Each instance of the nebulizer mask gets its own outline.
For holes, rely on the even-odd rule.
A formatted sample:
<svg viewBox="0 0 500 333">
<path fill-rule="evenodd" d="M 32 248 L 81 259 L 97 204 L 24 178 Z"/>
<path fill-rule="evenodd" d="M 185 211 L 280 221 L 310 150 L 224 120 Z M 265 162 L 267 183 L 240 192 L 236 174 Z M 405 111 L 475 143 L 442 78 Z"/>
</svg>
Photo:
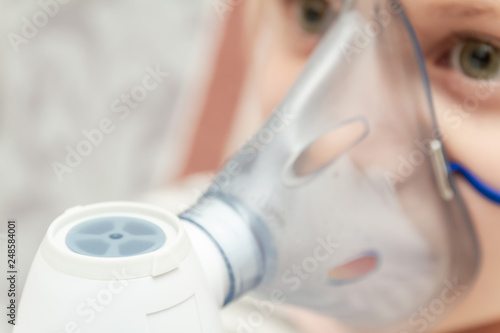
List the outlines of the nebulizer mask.
<svg viewBox="0 0 500 333">
<path fill-rule="evenodd" d="M 250 292 L 271 302 L 336 319 L 354 332 L 404 332 L 421 331 L 414 311 L 438 302 L 443 308 L 440 314 L 451 307 L 473 281 L 479 261 L 477 240 L 466 210 L 451 176 L 433 113 L 428 82 L 416 38 L 399 2 L 388 0 L 353 1 L 347 2 L 284 100 L 257 133 L 227 163 L 199 202 L 178 217 L 149 206 L 129 203 L 111 203 L 72 208 L 52 223 L 35 259 L 21 303 L 20 322 L 15 332 L 62 330 L 70 323 L 84 332 L 221 332 L 217 318 L 218 308 Z M 51 317 L 50 324 L 42 325 L 44 316 Z M 63 304 L 64 308 L 53 315 L 54 308 Z"/>
</svg>

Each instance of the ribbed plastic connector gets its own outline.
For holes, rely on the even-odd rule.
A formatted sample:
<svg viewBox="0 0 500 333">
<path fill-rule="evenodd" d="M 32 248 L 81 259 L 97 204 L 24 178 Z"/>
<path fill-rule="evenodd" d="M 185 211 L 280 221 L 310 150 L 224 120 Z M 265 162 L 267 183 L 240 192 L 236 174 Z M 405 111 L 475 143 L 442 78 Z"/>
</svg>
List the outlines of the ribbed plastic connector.
<svg viewBox="0 0 500 333">
<path fill-rule="evenodd" d="M 223 256 L 229 273 L 230 287 L 225 302 L 225 305 L 244 293 L 256 287 L 263 278 L 265 267 L 264 244 L 259 243 L 263 238 L 258 236 L 265 231 L 263 226 L 254 218 L 247 214 L 246 210 L 227 199 L 213 196 L 207 196 L 187 211 L 180 215 L 180 218 L 192 223 L 205 231 L 215 243 Z"/>
</svg>

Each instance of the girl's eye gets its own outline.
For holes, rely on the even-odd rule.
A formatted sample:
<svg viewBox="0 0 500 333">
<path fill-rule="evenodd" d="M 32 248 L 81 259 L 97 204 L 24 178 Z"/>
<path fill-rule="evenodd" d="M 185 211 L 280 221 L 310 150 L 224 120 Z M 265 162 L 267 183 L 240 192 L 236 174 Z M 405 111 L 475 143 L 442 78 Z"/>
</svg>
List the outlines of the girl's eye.
<svg viewBox="0 0 500 333">
<path fill-rule="evenodd" d="M 451 63 L 454 68 L 471 78 L 484 80 L 500 78 L 500 49 L 487 42 L 476 40 L 469 40 L 461 42 L 452 49 L 451 54 Z"/>
<path fill-rule="evenodd" d="M 307 33 L 316 34 L 323 33 L 328 27 L 332 21 L 335 15 L 329 0 L 296 0 L 296 15 L 301 28 Z"/>
</svg>

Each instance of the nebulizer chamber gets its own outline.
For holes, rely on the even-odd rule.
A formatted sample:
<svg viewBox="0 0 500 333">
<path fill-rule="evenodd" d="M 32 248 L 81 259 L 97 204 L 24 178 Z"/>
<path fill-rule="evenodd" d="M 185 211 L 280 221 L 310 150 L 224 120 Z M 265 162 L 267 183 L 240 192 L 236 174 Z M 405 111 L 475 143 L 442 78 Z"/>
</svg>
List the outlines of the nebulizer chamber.
<svg viewBox="0 0 500 333">
<path fill-rule="evenodd" d="M 13 332 L 151 332 L 222 332 L 219 313 L 228 284 L 227 272 L 218 250 L 205 235 L 182 224 L 175 215 L 151 205 L 126 202 L 113 202 L 74 207 L 67 210 L 51 224 L 33 261 L 20 304 L 18 319 Z M 197 252 L 210 260 L 202 263 Z M 195 252 L 193 244 L 204 250 Z M 212 269 L 203 269 L 208 266 Z"/>
<path fill-rule="evenodd" d="M 270 301 L 279 293 L 280 304 L 331 317 L 355 331 L 386 332 L 413 329 L 410 318 L 415 311 L 440 295 L 444 288 L 459 288 L 472 282 L 477 269 L 479 255 L 475 234 L 464 206 L 446 167 L 446 158 L 435 122 L 426 74 L 415 36 L 399 2 L 387 0 L 347 1 L 287 96 L 257 133 L 226 164 L 200 201 L 177 218 L 157 216 L 146 209 L 138 216 L 124 204 L 100 206 L 104 215 L 94 214 L 96 208 L 82 208 L 78 219 L 73 216 L 51 228 L 35 260 L 21 305 L 27 313 L 35 313 L 36 298 L 30 299 L 44 283 L 50 284 L 47 276 L 56 279 L 64 274 L 66 286 L 84 286 L 81 297 L 95 288 L 97 281 L 114 281 L 112 272 L 124 267 L 132 273 L 126 281 L 137 283 L 135 293 L 120 295 L 122 301 L 146 305 L 156 290 L 163 298 L 182 290 L 177 302 L 145 310 L 128 311 L 122 320 L 136 323 L 120 328 L 129 332 L 157 332 L 145 329 L 153 312 L 165 317 L 161 324 L 177 318 L 179 332 L 183 322 L 194 316 L 201 327 L 219 329 L 218 322 L 208 319 L 222 306 L 249 292 Z M 136 245 L 127 256 L 103 257 L 94 253 L 77 253 L 88 235 L 79 235 L 80 225 L 101 218 L 118 220 L 122 211 L 130 211 L 127 217 L 154 224 L 166 234 L 152 242 L 153 233 L 141 238 L 159 248 L 146 252 L 135 252 L 149 246 Z M 102 235 L 105 245 L 113 246 L 113 238 L 121 233 L 107 229 Z M 61 301 L 76 290 L 71 287 L 59 296 Z M 124 308 L 112 303 L 115 308 L 117 317 Z M 167 226 L 173 226 L 176 232 L 169 237 Z M 180 305 L 184 312 L 168 312 Z M 94 326 L 92 332 L 106 331 Z M 140 288 L 149 291 L 141 296 Z M 167 269 L 163 260 L 172 264 Z"/>
</svg>

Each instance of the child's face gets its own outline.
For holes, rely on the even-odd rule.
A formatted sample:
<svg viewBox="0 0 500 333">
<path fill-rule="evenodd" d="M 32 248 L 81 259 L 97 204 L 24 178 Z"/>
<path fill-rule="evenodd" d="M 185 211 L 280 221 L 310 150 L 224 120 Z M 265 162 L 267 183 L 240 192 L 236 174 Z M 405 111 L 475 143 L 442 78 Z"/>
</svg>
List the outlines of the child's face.
<svg viewBox="0 0 500 333">
<path fill-rule="evenodd" d="M 500 188 L 500 0 L 402 0 L 417 33 L 422 47 L 431 81 L 437 117 L 445 138 L 445 143 L 450 159 L 462 163 L 495 188 Z M 250 3 L 247 11 L 252 50 L 258 50 L 255 55 L 252 70 L 254 87 L 259 89 L 258 96 L 264 117 L 274 109 L 301 70 L 314 47 L 321 37 L 316 31 L 321 30 L 326 11 L 335 11 L 339 4 L 338 0 L 263 0 Z M 500 320 L 500 267 L 497 260 L 500 256 L 500 206 L 487 201 L 459 177 L 458 182 L 474 222 L 481 243 L 483 259 L 479 278 L 466 300 L 443 324 L 448 330 Z M 490 81 L 488 85 L 484 85 L 484 79 Z"/>
</svg>

